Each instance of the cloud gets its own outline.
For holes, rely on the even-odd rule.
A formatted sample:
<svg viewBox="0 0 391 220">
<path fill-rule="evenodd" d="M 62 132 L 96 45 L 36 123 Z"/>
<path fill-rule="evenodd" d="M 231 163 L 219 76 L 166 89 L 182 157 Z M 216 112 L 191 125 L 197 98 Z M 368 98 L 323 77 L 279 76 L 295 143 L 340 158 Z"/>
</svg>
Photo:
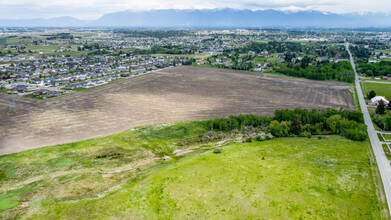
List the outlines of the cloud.
<svg viewBox="0 0 391 220">
<path fill-rule="evenodd" d="M 246 9 L 256 10 L 269 9 L 287 10 L 291 11 L 314 10 L 337 13 L 366 12 L 391 12 L 391 0 L 292 0 L 141 0 L 48 0 L 0 0 L 0 18 L 34 18 L 41 17 L 46 18 L 62 16 L 71 16 L 83 19 L 95 19 L 107 13 L 128 10 L 134 10 L 173 9 L 208 9 L 223 8 Z"/>
</svg>

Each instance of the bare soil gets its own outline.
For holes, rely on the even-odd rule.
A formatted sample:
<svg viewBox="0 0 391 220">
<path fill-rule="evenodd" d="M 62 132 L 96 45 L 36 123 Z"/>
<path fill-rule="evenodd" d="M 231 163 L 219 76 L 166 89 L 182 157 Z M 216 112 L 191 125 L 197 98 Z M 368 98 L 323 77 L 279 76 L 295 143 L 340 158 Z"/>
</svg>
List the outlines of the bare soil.
<svg viewBox="0 0 391 220">
<path fill-rule="evenodd" d="M 21 97 L 15 97 L 16 113 L 10 114 L 6 94 L 0 94 L 0 154 L 6 154 L 41 147 L 78 141 L 110 135 L 138 126 L 179 121 L 198 120 L 219 117 L 234 114 L 244 114 L 251 113 L 261 115 L 272 115 L 276 109 L 301 107 L 310 109 L 330 107 L 334 108 L 355 109 L 354 102 L 349 90 L 350 86 L 341 83 L 266 76 L 256 73 L 209 68 L 185 67 L 177 67 L 155 73 L 104 85 L 83 91 L 45 100 L 38 100 Z"/>
</svg>

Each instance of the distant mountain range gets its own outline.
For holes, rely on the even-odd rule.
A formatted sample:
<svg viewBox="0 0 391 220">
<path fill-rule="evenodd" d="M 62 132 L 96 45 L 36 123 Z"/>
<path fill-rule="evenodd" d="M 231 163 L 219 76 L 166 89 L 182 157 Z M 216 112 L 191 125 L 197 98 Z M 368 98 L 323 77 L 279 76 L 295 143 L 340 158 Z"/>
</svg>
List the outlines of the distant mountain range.
<svg viewBox="0 0 391 220">
<path fill-rule="evenodd" d="M 39 18 L 35 19 L 0 19 L 0 27 L 152 27 L 159 28 L 166 27 L 187 28 L 185 27 L 194 28 L 200 27 L 207 28 L 252 27 L 260 28 L 275 27 L 313 27 L 326 28 L 387 27 L 391 27 L 391 15 L 377 13 L 363 14 L 342 14 L 324 13 L 317 11 L 286 12 L 274 10 L 259 10 L 255 11 L 249 10 L 218 9 L 212 10 L 162 10 L 140 11 L 125 11 L 107 14 L 95 20 L 82 20 L 71 17 L 61 17 L 46 19 Z"/>
</svg>

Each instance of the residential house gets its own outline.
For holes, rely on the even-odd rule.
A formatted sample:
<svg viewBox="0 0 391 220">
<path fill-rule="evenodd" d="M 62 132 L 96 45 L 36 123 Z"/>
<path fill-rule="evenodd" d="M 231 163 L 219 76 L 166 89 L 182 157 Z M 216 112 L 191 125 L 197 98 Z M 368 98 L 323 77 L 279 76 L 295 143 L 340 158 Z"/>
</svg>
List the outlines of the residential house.
<svg viewBox="0 0 391 220">
<path fill-rule="evenodd" d="M 384 101 L 383 102 L 386 106 L 387 104 L 388 106 L 389 102 L 384 96 L 377 96 L 373 98 L 372 98 L 368 104 L 368 105 L 375 106 L 379 105 L 380 101 Z"/>
</svg>

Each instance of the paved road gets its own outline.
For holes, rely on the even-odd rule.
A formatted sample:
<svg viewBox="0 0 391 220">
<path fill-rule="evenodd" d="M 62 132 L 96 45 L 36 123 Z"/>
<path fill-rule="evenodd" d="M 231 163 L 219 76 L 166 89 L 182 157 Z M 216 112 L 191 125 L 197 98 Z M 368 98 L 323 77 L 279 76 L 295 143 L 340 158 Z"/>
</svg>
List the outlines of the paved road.
<svg viewBox="0 0 391 220">
<path fill-rule="evenodd" d="M 364 116 L 365 123 L 368 128 L 368 133 L 373 150 L 380 172 L 381 177 L 383 184 L 386 197 L 387 203 L 390 204 L 391 201 L 391 167 L 389 162 L 382 148 L 382 146 L 373 125 L 366 105 L 360 84 L 357 73 L 353 58 L 349 49 L 349 43 L 346 43 L 346 47 L 350 57 L 351 64 L 355 73 L 356 78 L 355 82 L 360 105 L 362 112 Z M 390 205 L 389 206 L 388 206 L 390 214 L 391 212 Z"/>
<path fill-rule="evenodd" d="M 362 82 L 367 83 L 371 83 L 386 84 L 391 84 L 391 82 L 387 82 L 377 81 L 373 81 L 361 80 Z"/>
<path fill-rule="evenodd" d="M 377 131 L 377 133 L 386 134 L 391 134 L 391 132 L 379 131 Z"/>
</svg>

